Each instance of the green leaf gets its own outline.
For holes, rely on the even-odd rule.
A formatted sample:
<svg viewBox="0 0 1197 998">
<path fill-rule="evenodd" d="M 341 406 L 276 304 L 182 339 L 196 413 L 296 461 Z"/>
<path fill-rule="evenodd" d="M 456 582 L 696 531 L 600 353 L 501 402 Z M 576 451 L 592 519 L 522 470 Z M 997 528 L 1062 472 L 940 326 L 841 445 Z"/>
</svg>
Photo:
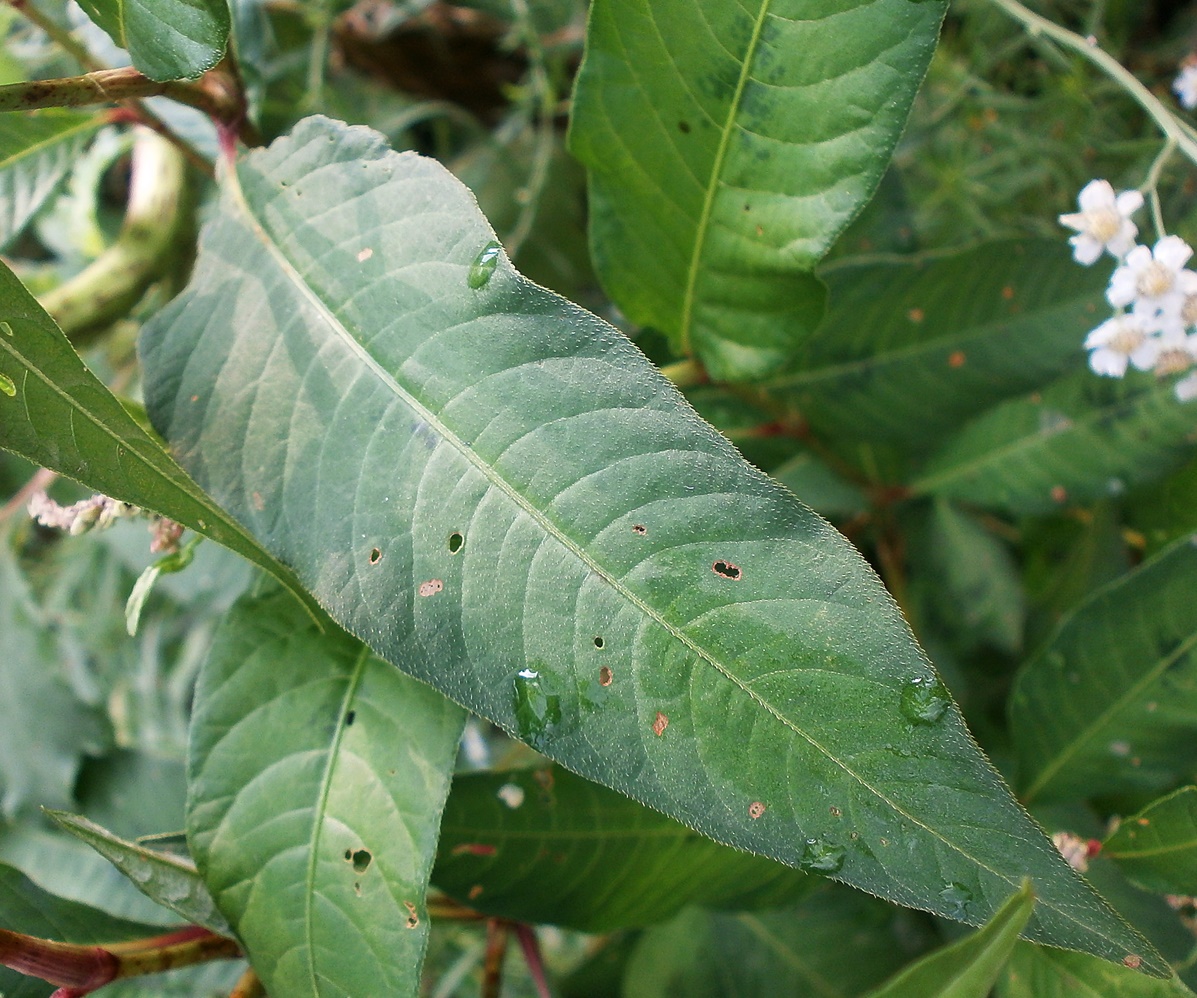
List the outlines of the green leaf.
<svg viewBox="0 0 1197 998">
<path fill-rule="evenodd" d="M 687 904 L 741 907 L 776 904 L 802 896 L 816 881 L 770 860 L 721 846 L 665 816 L 557 767 L 534 770 L 457 775 L 442 819 L 440 839 L 432 880 L 437 887 L 484 913 L 536 923 L 553 923 L 593 933 L 665 921 Z"/>
<path fill-rule="evenodd" d="M 1028 883 L 1012 896 L 984 927 L 966 938 L 926 956 L 906 969 L 882 987 L 870 993 L 870 998 L 987 998 L 1034 907 L 1034 895 Z"/>
<path fill-rule="evenodd" d="M 1133 971 L 1074 952 L 1065 952 L 1020 942 L 1015 948 L 996 987 L 997 998 L 1149 998 L 1192 998 L 1193 992 L 1174 976 L 1166 980 L 1153 980 Z"/>
<path fill-rule="evenodd" d="M 132 881 L 143 894 L 191 922 L 225 935 L 232 934 L 229 924 L 216 908 L 212 898 L 192 863 L 181 857 L 161 852 L 124 840 L 84 817 L 50 809 L 47 814 L 57 825 L 85 842 L 106 858 Z"/>
<path fill-rule="evenodd" d="M 0 815 L 8 819 L 30 804 L 57 806 L 69 803 L 82 755 L 101 750 L 108 736 L 102 708 L 82 701 L 72 688 L 57 645 L 15 559 L 7 533 L 0 533 L 0 631 L 4 648 L 0 658 Z"/>
<path fill-rule="evenodd" d="M 1041 898 L 1028 930 L 1035 937 L 1120 959 L 1132 951 L 1161 973 L 1148 947 L 1075 876 L 988 766 L 880 581 L 850 544 L 785 490 L 746 463 L 612 327 L 521 278 L 501 254 L 468 192 L 435 162 L 391 152 L 377 133 L 312 117 L 275 144 L 238 162 L 205 235 L 194 281 L 142 334 L 147 400 L 152 419 L 207 488 L 301 576 L 334 617 L 391 661 L 584 776 L 604 783 L 722 842 L 838 878 L 900 903 L 977 923 L 988 918 L 1027 874 Z"/>
<path fill-rule="evenodd" d="M 927 944 L 927 931 L 908 915 L 865 895 L 833 888 L 821 890 L 798 904 L 769 912 L 719 915 L 689 908 L 670 922 L 644 931 L 624 971 L 624 998 L 724 998 L 728 996 L 785 995 L 794 998 L 851 998 L 884 981 Z"/>
<path fill-rule="evenodd" d="M 58 189 L 95 132 L 105 120 L 102 116 L 55 108 L 33 113 L 0 115 L 0 248 L 7 246 L 19 235 L 29 221 Z"/>
<path fill-rule="evenodd" d="M 1010 702 L 1011 728 L 1019 758 L 1019 783 L 1022 800 L 1109 795 L 1125 791 L 1163 789 L 1190 775 L 1197 756 L 1197 623 L 1197 546 L 1189 539 L 1175 543 L 1132 573 L 1102 588 L 1064 620 L 1047 644 L 1027 662 L 1016 679 Z"/>
<path fill-rule="evenodd" d="M 1051 512 L 1066 502 L 1121 495 L 1131 485 L 1159 478 L 1194 456 L 1192 433 L 1194 408 L 1178 402 L 1170 386 L 1146 377 L 1120 381 L 1098 378 L 1086 370 L 1032 396 L 1002 404 L 962 428 L 929 461 L 909 489 L 915 495 L 937 495 L 1026 515 Z"/>
<path fill-rule="evenodd" d="M 0 422 L 0 447 L 103 493 L 174 520 L 222 544 L 268 571 L 316 614 L 320 612 L 289 569 L 270 556 L 261 545 L 196 486 L 161 445 L 133 417 L 84 364 L 62 332 L 7 266 L 0 261 Z"/>
<path fill-rule="evenodd" d="M 762 377 L 787 364 L 821 317 L 825 293 L 810 272 L 872 195 L 880 181 L 930 59 L 946 4 L 889 0 L 757 0 L 749 5 L 720 0 L 597 0 L 591 7 L 585 58 L 578 76 L 568 144 L 589 171 L 592 251 L 600 278 L 611 297 L 634 322 L 665 331 L 679 352 L 697 354 L 716 381 Z"/>
<path fill-rule="evenodd" d="M 1096 269 L 1079 269 L 1062 241 L 997 241 L 943 257 L 843 264 L 823 272 L 831 298 L 827 318 L 802 349 L 799 370 L 768 384 L 769 394 L 791 405 L 822 435 L 872 441 L 890 441 L 921 448 L 1003 399 L 1026 392 L 1083 365 L 1082 341 L 1105 305 L 1103 295 L 1107 279 Z"/>
<path fill-rule="evenodd" d="M 1154 802 L 1138 814 L 1124 820 L 1103 845 L 1103 855 L 1115 860 L 1129 879 L 1149 890 L 1170 894 L 1197 895 L 1197 787 L 1186 786 Z"/>
<path fill-rule="evenodd" d="M 135 68 L 154 80 L 192 79 L 199 76 L 216 65 L 224 53 L 230 29 L 230 18 L 227 0 L 80 0 L 80 5 L 90 18 L 107 33 L 114 43 L 128 52 Z"/>
<path fill-rule="evenodd" d="M 291 601 L 280 595 L 238 603 L 218 633 L 198 683 L 189 764 L 188 836 L 193 856 L 216 902 L 235 929 L 268 992 L 290 998 L 311 995 L 363 998 L 416 994 L 428 927 L 425 897 L 441 811 L 464 719 L 463 713 L 431 689 L 402 675 L 332 624 L 321 634 Z"/>
<path fill-rule="evenodd" d="M 0 928 L 57 941 L 81 944 L 110 943 L 159 935 L 163 931 L 160 927 L 120 919 L 84 904 L 58 897 L 46 891 L 13 867 L 0 862 Z M 0 993 L 7 998 L 44 998 L 54 989 L 49 984 L 17 973 L 0 966 Z"/>
</svg>

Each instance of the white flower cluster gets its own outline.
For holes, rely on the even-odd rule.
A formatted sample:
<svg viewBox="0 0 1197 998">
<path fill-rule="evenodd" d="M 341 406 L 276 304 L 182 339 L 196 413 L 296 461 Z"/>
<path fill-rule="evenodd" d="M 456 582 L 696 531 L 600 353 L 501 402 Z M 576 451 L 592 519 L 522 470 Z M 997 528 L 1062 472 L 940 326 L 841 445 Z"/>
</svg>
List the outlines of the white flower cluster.
<svg viewBox="0 0 1197 998">
<path fill-rule="evenodd" d="M 1161 377 L 1187 371 L 1197 360 L 1197 273 L 1185 268 L 1194 250 L 1178 236 L 1164 236 L 1151 248 L 1134 242 L 1139 230 L 1129 217 L 1144 204 L 1139 191 L 1116 193 L 1106 180 L 1093 180 L 1079 194 L 1079 212 L 1059 216 L 1060 223 L 1076 232 L 1070 239 L 1075 260 L 1087 266 L 1095 263 L 1106 251 L 1119 262 L 1111 278 L 1105 297 L 1118 312 L 1089 333 L 1084 345 L 1090 351 L 1089 364 L 1097 374 L 1122 378 L 1128 367 L 1153 371 Z M 1197 371 L 1180 380 L 1174 388 L 1181 401 L 1197 398 Z"/>
<path fill-rule="evenodd" d="M 151 538 L 150 553 L 176 553 L 185 527 L 166 518 L 148 514 L 138 507 L 101 495 L 96 495 L 68 506 L 63 506 L 51 499 L 45 491 L 37 491 L 28 502 L 28 512 L 35 521 L 44 526 L 65 531 L 74 536 L 110 527 L 119 519 L 149 516 Z"/>
<path fill-rule="evenodd" d="M 1186 60 L 1173 84 L 1172 88 L 1180 104 L 1187 110 L 1194 110 L 1197 106 L 1197 63 Z"/>
</svg>

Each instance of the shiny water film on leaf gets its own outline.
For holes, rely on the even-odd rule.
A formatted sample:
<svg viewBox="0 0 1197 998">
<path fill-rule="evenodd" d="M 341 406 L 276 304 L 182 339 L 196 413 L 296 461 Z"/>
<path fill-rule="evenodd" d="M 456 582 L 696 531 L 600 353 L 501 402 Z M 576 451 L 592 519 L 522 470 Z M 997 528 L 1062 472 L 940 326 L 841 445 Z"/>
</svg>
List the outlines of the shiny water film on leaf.
<svg viewBox="0 0 1197 998">
<path fill-rule="evenodd" d="M 946 3 L 902 0 L 666 0 L 597 0 L 591 5 L 585 58 L 578 77 L 568 143 L 589 171 L 590 242 L 597 272 L 610 296 L 632 321 L 664 331 L 678 351 L 698 356 L 716 380 L 759 378 L 786 366 L 820 319 L 827 294 L 811 272 L 839 234 L 872 196 L 888 163 L 935 46 Z"/>
<path fill-rule="evenodd" d="M 981 923 L 1030 875 L 1040 901 L 1027 929 L 1031 937 L 1121 960 L 1133 952 L 1153 974 L 1165 969 L 1148 946 L 1075 875 L 1010 796 L 950 705 L 931 723 L 912 723 L 900 709 L 904 688 L 936 679 L 893 602 L 859 554 L 826 523 L 740 457 L 616 329 L 521 277 L 503 255 L 483 288 L 470 288 L 470 270 L 495 236 L 466 189 L 434 161 L 391 152 L 379 134 L 310 117 L 270 147 L 239 160 L 205 232 L 194 281 L 142 334 L 147 403 L 153 421 L 205 487 L 302 578 L 335 618 L 389 660 L 581 774 L 619 790 L 723 842 L 829 874 L 899 903 Z M 964 885 L 972 899 L 963 911 L 939 893 L 950 882 Z M 445 541 L 456 532 L 464 539 L 457 553 Z"/>
</svg>

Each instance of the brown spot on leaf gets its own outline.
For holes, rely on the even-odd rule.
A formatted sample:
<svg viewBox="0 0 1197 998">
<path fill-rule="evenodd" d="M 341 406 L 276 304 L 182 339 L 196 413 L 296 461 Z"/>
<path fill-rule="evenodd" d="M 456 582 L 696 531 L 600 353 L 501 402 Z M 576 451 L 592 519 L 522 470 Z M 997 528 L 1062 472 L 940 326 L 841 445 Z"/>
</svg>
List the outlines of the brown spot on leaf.
<svg viewBox="0 0 1197 998">
<path fill-rule="evenodd" d="M 669 721 L 666 715 L 659 711 L 657 711 L 652 726 L 653 733 L 658 737 L 662 736 L 668 725 Z"/>
<path fill-rule="evenodd" d="M 712 571 L 721 577 L 731 580 L 740 580 L 742 576 L 742 571 L 740 567 L 729 562 L 718 560 L 712 564 Z"/>
<path fill-rule="evenodd" d="M 599 669 L 599 682 L 601 687 L 607 687 L 611 685 L 613 681 L 613 673 L 610 667 L 604 666 Z"/>
<path fill-rule="evenodd" d="M 831 806 L 829 809 L 830 814 L 834 817 L 839 817 L 842 815 L 842 811 L 839 807 L 835 806 Z"/>
<path fill-rule="evenodd" d="M 960 350 L 956 350 L 951 353 L 948 358 L 948 365 L 955 370 L 965 365 L 967 358 L 965 352 Z"/>
<path fill-rule="evenodd" d="M 749 817 L 755 820 L 760 818 L 766 812 L 766 806 L 763 802 L 755 801 L 750 804 L 748 811 Z"/>
<path fill-rule="evenodd" d="M 907 315 L 908 320 L 913 323 L 921 323 L 925 318 L 925 313 L 923 309 L 915 307 L 908 310 Z"/>
<path fill-rule="evenodd" d="M 419 924 L 419 919 L 416 907 L 412 902 L 406 900 L 403 902 L 408 912 L 408 916 L 406 922 L 407 929 L 415 929 Z"/>
<path fill-rule="evenodd" d="M 428 597 L 436 594 L 442 591 L 444 586 L 443 581 L 439 579 L 432 579 L 420 584 L 418 588 L 418 594 L 422 597 Z"/>
<path fill-rule="evenodd" d="M 251 494 L 251 498 L 253 506 L 257 511 L 263 511 L 265 508 L 265 501 L 259 491 L 253 491 Z"/>
<path fill-rule="evenodd" d="M 1001 295 L 1003 299 L 1008 301 L 1013 299 L 1015 294 L 1015 290 L 1011 285 L 1006 285 L 1001 290 Z"/>
<path fill-rule="evenodd" d="M 495 855 L 497 848 L 493 844 L 475 843 L 460 843 L 451 850 L 451 855 L 455 856 L 460 855 L 487 856 Z"/>
<path fill-rule="evenodd" d="M 361 897 L 362 895 L 361 885 L 360 882 L 355 882 L 353 886 L 354 891 L 356 896 Z"/>
<path fill-rule="evenodd" d="M 474 884 L 469 890 L 466 897 L 470 900 L 474 900 L 480 896 L 484 890 L 483 886 L 479 884 Z"/>
<path fill-rule="evenodd" d="M 1130 969 L 1137 969 L 1141 966 L 1142 960 L 1141 956 L 1131 953 L 1133 954 L 1128 954 L 1123 958 L 1122 963 Z"/>
<path fill-rule="evenodd" d="M 632 531 L 638 535 L 646 535 L 647 531 L 647 527 L 641 524 L 637 524 L 632 526 Z"/>
<path fill-rule="evenodd" d="M 358 262 L 364 262 L 372 257 L 374 251 L 369 246 L 361 250 L 357 255 Z"/>
<path fill-rule="evenodd" d="M 1054 485 L 1050 491 L 1050 497 L 1054 503 L 1062 504 L 1068 500 L 1068 494 L 1066 488 L 1061 485 Z"/>
</svg>

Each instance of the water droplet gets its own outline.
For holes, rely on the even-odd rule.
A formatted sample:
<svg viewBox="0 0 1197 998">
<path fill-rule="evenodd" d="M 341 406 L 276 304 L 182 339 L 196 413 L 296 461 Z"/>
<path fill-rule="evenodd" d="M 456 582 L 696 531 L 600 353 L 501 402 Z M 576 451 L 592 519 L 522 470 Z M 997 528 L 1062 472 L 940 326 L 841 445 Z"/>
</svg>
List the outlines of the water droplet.
<svg viewBox="0 0 1197 998">
<path fill-rule="evenodd" d="M 826 874 L 832 874 L 840 871 L 844 863 L 846 852 L 844 848 L 820 837 L 806 839 L 802 855 L 799 861 L 799 868 L 807 872 Z"/>
<path fill-rule="evenodd" d="M 0 321 L 0 333 L 9 336 L 13 336 L 13 330 L 10 324 L 4 321 Z"/>
<path fill-rule="evenodd" d="M 513 681 L 514 705 L 515 717 L 519 738 L 538 750 L 545 746 L 553 731 L 562 721 L 560 696 L 547 692 L 545 679 L 538 670 L 527 668 L 520 671 Z"/>
<path fill-rule="evenodd" d="M 491 240 L 480 252 L 470 266 L 467 277 L 467 284 L 472 289 L 480 289 L 489 281 L 497 266 L 501 252 L 501 245 L 497 242 Z"/>
<path fill-rule="evenodd" d="M 948 882 L 938 894 L 947 906 L 946 916 L 953 918 L 964 918 L 967 913 L 967 906 L 973 899 L 972 892 L 965 886 L 957 882 Z"/>
<path fill-rule="evenodd" d="M 929 725 L 938 722 L 947 711 L 950 704 L 950 698 L 946 690 L 938 680 L 932 677 L 916 677 L 908 682 L 902 690 L 899 704 L 902 715 L 910 722 L 917 725 Z"/>
<path fill-rule="evenodd" d="M 0 391 L 10 397 L 15 397 L 16 393 L 16 387 L 13 381 L 6 375 L 0 374 Z"/>
</svg>

